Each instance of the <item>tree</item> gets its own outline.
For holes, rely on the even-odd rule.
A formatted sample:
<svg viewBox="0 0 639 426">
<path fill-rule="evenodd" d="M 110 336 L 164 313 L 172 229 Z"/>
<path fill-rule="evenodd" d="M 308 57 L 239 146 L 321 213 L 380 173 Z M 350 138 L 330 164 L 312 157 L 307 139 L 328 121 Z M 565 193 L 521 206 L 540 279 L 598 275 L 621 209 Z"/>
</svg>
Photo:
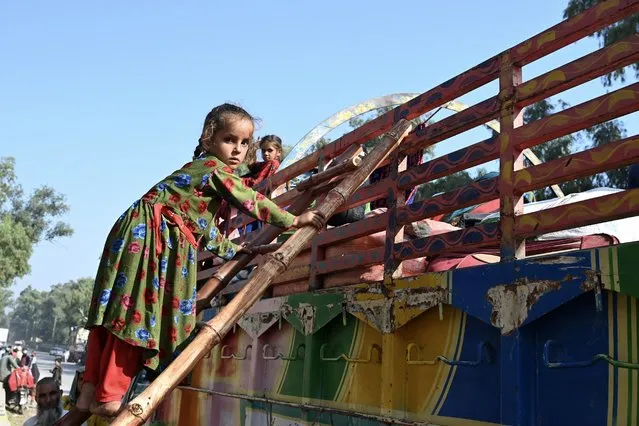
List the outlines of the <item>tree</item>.
<svg viewBox="0 0 639 426">
<path fill-rule="evenodd" d="M 592 127 L 581 132 L 570 134 L 531 148 L 534 153 L 544 162 L 567 156 L 576 151 L 578 147 L 588 148 L 601 146 L 609 142 L 625 137 L 626 131 L 622 122 L 618 120 L 612 120 Z M 584 177 L 560 184 L 562 191 L 566 194 L 586 191 L 595 187 L 610 186 L 624 188 L 627 183 L 627 168 L 624 168 L 605 172 L 591 177 Z M 559 109 L 564 109 L 570 105 L 560 99 L 554 104 L 547 100 L 542 100 L 524 110 L 524 124 L 530 123 L 555 113 Z M 554 197 L 554 193 L 548 188 L 535 191 L 536 199 L 541 200 Z"/>
<path fill-rule="evenodd" d="M 13 293 L 10 289 L 0 288 L 0 306 L 4 307 L 8 306 L 12 303 Z M 6 314 L 4 310 L 0 310 L 0 327 L 8 328 L 10 320 L 8 315 Z"/>
<path fill-rule="evenodd" d="M 15 303 L 15 307 L 11 314 L 10 329 L 12 336 L 12 340 L 20 340 L 31 341 L 37 334 L 36 328 L 42 315 L 41 309 L 44 293 L 34 289 L 29 285 L 21 292 Z"/>
<path fill-rule="evenodd" d="M 50 333 L 53 339 L 57 341 L 67 341 L 71 327 L 82 327 L 86 323 L 89 312 L 89 307 L 93 290 L 94 279 L 86 277 L 60 284 L 54 285 L 46 296 L 44 303 L 45 312 L 52 306 L 53 318 L 47 322 L 45 330 Z M 55 330 L 52 324 L 55 323 Z"/>
<path fill-rule="evenodd" d="M 13 221 L 12 217 L 6 215 L 0 218 L 0 288 L 6 288 L 12 283 L 15 278 L 25 276 L 30 270 L 28 261 L 32 254 L 32 249 L 33 245 L 22 225 Z"/>
<path fill-rule="evenodd" d="M 67 342 L 71 331 L 71 327 L 82 327 L 86 322 L 91 299 L 94 280 L 87 277 L 52 286 L 49 291 L 38 291 L 29 286 L 22 291 L 15 302 L 15 308 L 10 314 L 10 330 L 14 340 L 32 341 L 38 338 L 51 343 L 62 343 Z"/>
<path fill-rule="evenodd" d="M 601 46 L 605 47 L 610 45 L 636 33 L 639 26 L 639 13 L 626 18 L 591 35 L 593 37 L 597 37 Z M 570 18 L 575 16 L 605 0 L 569 0 L 568 4 L 563 14 L 564 18 Z M 614 81 L 619 81 L 624 82 L 626 75 L 625 73 L 626 69 L 622 68 L 606 75 L 603 79 L 605 86 L 611 86 Z M 639 61 L 633 65 L 635 72 L 635 76 L 639 79 Z"/>
<path fill-rule="evenodd" d="M 618 120 L 611 121 L 599 124 L 585 131 L 591 140 L 594 147 L 601 146 L 609 142 L 621 139 L 626 137 L 626 131 L 622 122 Z M 605 172 L 594 177 L 594 182 L 595 186 L 607 186 L 619 188 L 626 188 L 628 183 L 628 167 L 624 167 Z"/>
<path fill-rule="evenodd" d="M 54 219 L 66 213 L 69 209 L 64 196 L 56 192 L 52 187 L 42 186 L 34 190 L 32 194 L 27 196 L 18 181 L 15 172 L 15 159 L 11 157 L 1 157 L 0 162 L 0 288 L 9 287 L 16 279 L 24 276 L 30 272 L 29 261 L 34 246 L 42 241 L 51 241 L 57 238 L 72 235 L 73 231 L 69 225 L 63 222 L 54 222 Z M 0 311 L 5 307 L 0 306 Z"/>
</svg>

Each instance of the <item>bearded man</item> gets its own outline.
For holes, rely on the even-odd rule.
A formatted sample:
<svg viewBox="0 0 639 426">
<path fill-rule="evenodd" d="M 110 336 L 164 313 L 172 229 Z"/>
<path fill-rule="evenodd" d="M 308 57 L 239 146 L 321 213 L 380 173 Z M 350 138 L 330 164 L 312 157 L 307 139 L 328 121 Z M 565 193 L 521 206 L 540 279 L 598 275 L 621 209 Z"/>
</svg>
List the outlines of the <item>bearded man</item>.
<svg viewBox="0 0 639 426">
<path fill-rule="evenodd" d="M 24 422 L 23 426 L 52 426 L 67 412 L 63 409 L 62 400 L 62 391 L 56 381 L 51 377 L 46 377 L 37 382 L 35 397 L 37 405 L 37 414 Z"/>
</svg>

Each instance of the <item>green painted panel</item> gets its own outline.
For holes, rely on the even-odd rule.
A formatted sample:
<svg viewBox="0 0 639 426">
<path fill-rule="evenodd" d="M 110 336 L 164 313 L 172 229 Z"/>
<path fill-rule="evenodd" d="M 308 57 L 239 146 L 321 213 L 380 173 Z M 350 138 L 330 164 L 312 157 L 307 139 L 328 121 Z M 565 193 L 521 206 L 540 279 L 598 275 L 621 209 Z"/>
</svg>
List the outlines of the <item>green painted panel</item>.
<svg viewBox="0 0 639 426">
<path fill-rule="evenodd" d="M 638 266 L 639 256 L 639 244 L 625 244 L 617 247 L 618 265 L 618 272 L 620 288 L 621 292 L 639 298 L 639 270 Z"/>
<path fill-rule="evenodd" d="M 280 391 L 281 394 L 290 396 L 301 397 L 303 390 L 303 383 L 304 367 L 307 351 L 305 347 L 304 354 L 304 360 L 288 361 L 284 378 Z M 297 330 L 293 328 L 294 335 L 287 356 L 292 357 L 296 355 L 297 348 L 305 343 L 305 336 Z M 300 354 L 298 356 L 303 352 L 300 350 Z"/>
<path fill-rule="evenodd" d="M 341 317 L 335 318 L 324 327 L 319 330 L 313 335 L 307 337 L 307 342 L 312 341 L 312 351 L 305 362 L 309 362 L 310 368 L 304 380 L 308 380 L 308 397 L 321 400 L 334 401 L 340 389 L 346 370 L 347 364 L 344 360 L 334 361 L 322 361 L 320 358 L 320 348 L 322 344 L 330 344 L 331 348 L 336 353 L 344 353 L 348 354 L 357 337 L 358 326 L 359 321 L 349 321 L 344 325 Z"/>
<path fill-rule="evenodd" d="M 342 313 L 342 304 L 344 297 L 343 293 L 325 294 L 302 293 L 289 296 L 287 299 L 286 304 L 290 307 L 290 311 L 284 310 L 285 318 L 291 325 L 304 334 L 312 334 L 326 325 L 334 318 Z"/>
<path fill-rule="evenodd" d="M 304 362 L 289 362 L 287 370 L 280 390 L 283 395 L 322 399 L 330 401 L 334 400 L 344 376 L 346 365 L 344 361 L 330 362 L 320 361 L 320 346 L 325 343 L 330 343 L 335 350 L 342 350 L 347 354 L 356 336 L 358 321 L 349 321 L 343 326 L 341 316 L 332 320 L 313 335 L 304 336 L 296 332 L 291 348 L 296 348 L 301 344 L 305 344 Z"/>
</svg>

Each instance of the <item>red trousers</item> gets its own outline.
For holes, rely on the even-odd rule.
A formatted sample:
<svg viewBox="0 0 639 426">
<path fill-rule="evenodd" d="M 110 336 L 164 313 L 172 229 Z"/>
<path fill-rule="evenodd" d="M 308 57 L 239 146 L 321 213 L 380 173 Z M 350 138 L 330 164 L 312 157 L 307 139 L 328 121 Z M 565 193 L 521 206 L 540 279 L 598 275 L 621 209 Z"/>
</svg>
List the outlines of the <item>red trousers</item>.
<svg viewBox="0 0 639 426">
<path fill-rule="evenodd" d="M 133 379 L 142 368 L 142 359 L 143 349 L 129 344 L 118 338 L 103 327 L 95 327 L 90 330 L 87 346 L 87 353 L 84 377 L 84 382 L 93 384 L 96 389 L 95 398 L 97 402 L 103 403 L 121 400 L 128 389 Z"/>
</svg>

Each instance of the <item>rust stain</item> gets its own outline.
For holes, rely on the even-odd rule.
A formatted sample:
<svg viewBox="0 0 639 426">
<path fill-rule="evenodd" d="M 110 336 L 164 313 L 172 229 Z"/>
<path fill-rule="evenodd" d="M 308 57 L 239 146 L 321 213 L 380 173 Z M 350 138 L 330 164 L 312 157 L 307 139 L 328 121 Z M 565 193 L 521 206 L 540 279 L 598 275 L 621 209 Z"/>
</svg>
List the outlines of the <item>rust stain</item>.
<svg viewBox="0 0 639 426">
<path fill-rule="evenodd" d="M 547 258 L 547 257 L 536 259 L 532 259 L 532 263 L 543 265 L 551 265 L 572 264 L 577 263 L 581 260 L 575 257 L 569 256 L 558 256 L 554 257 Z"/>
<path fill-rule="evenodd" d="M 487 298 L 493 307 L 490 320 L 491 324 L 501 329 L 503 335 L 511 334 L 525 322 L 531 309 L 543 295 L 552 291 L 559 290 L 563 282 L 573 280 L 572 275 L 568 275 L 561 280 L 557 281 L 548 280 L 530 281 L 526 278 L 517 280 L 512 284 L 495 286 L 487 291 Z"/>
<path fill-rule="evenodd" d="M 601 272 L 594 270 L 588 270 L 584 271 L 586 278 L 580 285 L 580 289 L 585 292 L 595 290 L 600 288 L 601 284 L 600 285 L 601 279 Z"/>
<path fill-rule="evenodd" d="M 389 294 L 379 298 L 364 300 L 358 299 L 352 296 L 347 299 L 346 306 L 346 310 L 352 314 L 357 315 L 371 325 L 383 333 L 391 333 L 395 331 L 398 326 L 397 315 L 406 310 L 418 309 L 424 311 L 448 300 L 448 290 L 441 288 L 404 288 L 393 291 Z"/>
<path fill-rule="evenodd" d="M 296 315 L 302 324 L 304 330 L 304 334 L 308 335 L 312 334 L 314 329 L 315 323 L 315 308 L 311 304 L 305 303 L 300 303 L 295 311 Z"/>
<path fill-rule="evenodd" d="M 422 288 L 406 289 L 398 291 L 396 296 L 399 301 L 405 302 L 405 306 L 411 308 L 416 308 L 429 309 L 438 304 L 448 300 L 448 290 L 439 287 L 435 288 Z"/>
</svg>

